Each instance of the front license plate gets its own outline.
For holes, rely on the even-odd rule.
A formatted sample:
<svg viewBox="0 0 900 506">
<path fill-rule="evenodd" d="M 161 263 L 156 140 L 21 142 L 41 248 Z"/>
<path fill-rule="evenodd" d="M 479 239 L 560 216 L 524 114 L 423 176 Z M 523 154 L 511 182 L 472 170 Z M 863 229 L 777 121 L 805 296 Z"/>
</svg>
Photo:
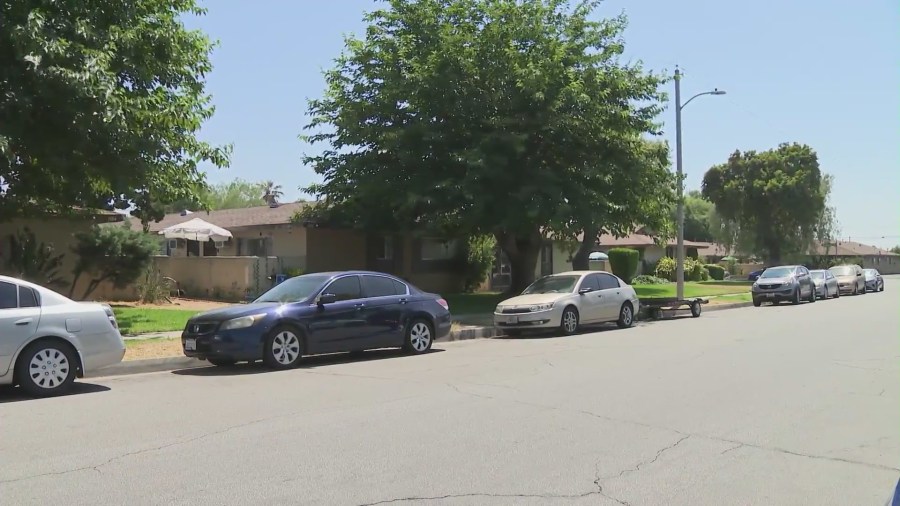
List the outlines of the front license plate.
<svg viewBox="0 0 900 506">
<path fill-rule="evenodd" d="M 769 293 L 771 294 L 766 294 L 766 297 L 769 298 L 774 298 L 775 296 L 776 295 Z"/>
<path fill-rule="evenodd" d="M 184 346 L 185 350 L 188 351 L 195 351 L 196 349 L 196 339 L 185 339 Z"/>
<path fill-rule="evenodd" d="M 510 324 L 517 324 L 518 322 L 518 317 L 516 316 L 509 316 L 511 317 L 507 317 L 507 323 Z"/>
</svg>

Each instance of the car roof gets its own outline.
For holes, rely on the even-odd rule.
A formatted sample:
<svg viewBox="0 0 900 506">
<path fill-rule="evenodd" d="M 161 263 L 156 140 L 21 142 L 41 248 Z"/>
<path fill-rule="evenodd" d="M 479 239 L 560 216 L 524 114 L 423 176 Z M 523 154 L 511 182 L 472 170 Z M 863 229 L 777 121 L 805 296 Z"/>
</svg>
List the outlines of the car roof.
<svg viewBox="0 0 900 506">
<path fill-rule="evenodd" d="M 547 277 L 556 276 L 561 276 L 566 275 L 570 276 L 574 275 L 581 276 L 589 274 L 601 273 L 610 274 L 606 271 L 592 270 L 581 270 L 579 271 L 569 271 L 551 274 Z"/>
<path fill-rule="evenodd" d="M 396 278 L 396 276 L 391 274 L 380 272 L 373 271 L 355 270 L 350 270 L 346 271 L 337 271 L 319 272 L 305 273 L 305 275 L 319 275 L 329 277 L 333 277 L 343 275 L 374 275 L 385 276 L 389 277 Z"/>
</svg>

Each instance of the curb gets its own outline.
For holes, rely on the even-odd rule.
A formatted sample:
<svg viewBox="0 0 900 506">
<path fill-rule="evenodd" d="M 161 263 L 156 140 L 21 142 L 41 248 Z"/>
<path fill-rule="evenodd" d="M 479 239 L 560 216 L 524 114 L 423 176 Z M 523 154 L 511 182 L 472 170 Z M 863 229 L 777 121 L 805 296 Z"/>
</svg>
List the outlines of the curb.
<svg viewBox="0 0 900 506">
<path fill-rule="evenodd" d="M 126 361 L 94 371 L 85 375 L 85 379 L 155 372 L 161 372 L 210 366 L 208 361 L 188 357 L 171 357 L 166 358 Z M 456 331 L 452 331 L 448 336 L 434 340 L 436 343 L 461 341 L 496 337 L 504 335 L 503 332 L 493 327 L 469 326 Z M 738 302 L 704 307 L 703 312 L 711 312 L 752 306 L 752 302 Z"/>
</svg>

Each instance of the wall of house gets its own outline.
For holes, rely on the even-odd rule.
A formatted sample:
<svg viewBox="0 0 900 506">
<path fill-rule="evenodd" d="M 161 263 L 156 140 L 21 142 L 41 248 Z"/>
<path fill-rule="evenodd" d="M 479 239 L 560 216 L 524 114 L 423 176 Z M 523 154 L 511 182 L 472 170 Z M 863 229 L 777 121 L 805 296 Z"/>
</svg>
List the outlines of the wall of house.
<svg viewBox="0 0 900 506">
<path fill-rule="evenodd" d="M 884 255 L 886 256 L 869 256 L 863 257 L 863 268 L 869 268 L 878 270 L 882 274 L 900 274 L 900 257 Z"/>
<path fill-rule="evenodd" d="M 247 250 L 238 252 L 238 242 L 256 239 L 264 239 L 268 241 L 269 249 L 265 254 L 279 258 L 279 267 L 280 271 L 292 268 L 306 270 L 307 265 L 307 230 L 304 226 L 287 224 L 261 227 L 246 227 L 229 229 L 233 237 L 224 243 L 223 247 L 218 250 L 217 256 L 248 256 Z M 176 248 L 171 250 L 169 256 L 176 257 L 187 257 L 187 241 L 179 240 Z M 203 255 L 201 247 L 201 256 Z"/>
<path fill-rule="evenodd" d="M 322 272 L 357 269 L 362 270 L 367 269 L 366 254 L 367 250 L 366 237 L 362 232 L 355 230 L 343 230 L 320 228 L 307 228 L 306 233 L 306 258 L 307 272 Z"/>
</svg>

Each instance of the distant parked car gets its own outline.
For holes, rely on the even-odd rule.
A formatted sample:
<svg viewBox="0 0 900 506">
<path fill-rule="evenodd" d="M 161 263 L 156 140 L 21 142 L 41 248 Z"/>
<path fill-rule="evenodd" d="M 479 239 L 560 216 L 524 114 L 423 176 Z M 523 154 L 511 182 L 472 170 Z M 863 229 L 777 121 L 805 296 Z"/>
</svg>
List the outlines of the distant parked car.
<svg viewBox="0 0 900 506">
<path fill-rule="evenodd" d="M 399 346 L 411 354 L 425 353 L 431 348 L 434 340 L 448 335 L 451 327 L 451 316 L 447 302 L 438 295 L 425 292 L 396 277 L 376 272 L 348 271 L 342 272 L 307 274 L 288 279 L 269 290 L 250 304 L 237 305 L 200 313 L 189 320 L 182 334 L 183 351 L 186 356 L 204 359 L 217 366 L 232 365 L 240 361 L 262 360 L 266 366 L 276 369 L 296 367 L 303 355 L 358 351 Z"/>
<path fill-rule="evenodd" d="M 765 270 L 758 270 L 756 271 L 750 272 L 747 277 L 748 282 L 749 281 L 756 281 L 764 271 Z"/>
<path fill-rule="evenodd" d="M 794 304 L 798 304 L 803 300 L 810 302 L 816 302 L 816 288 L 812 278 L 807 268 L 802 266 L 778 266 L 765 269 L 751 288 L 752 299 L 754 306 L 759 307 L 764 302 L 770 302 L 776 304 L 782 301 L 790 301 Z"/>
<path fill-rule="evenodd" d="M 866 293 L 865 277 L 862 268 L 857 265 L 843 265 L 832 267 L 829 269 L 838 281 L 841 294 L 850 294 L 854 295 Z"/>
<path fill-rule="evenodd" d="M 810 273 L 816 287 L 816 293 L 818 298 L 825 299 L 833 297 L 834 298 L 838 298 L 840 294 L 837 278 L 827 269 L 822 269 L 820 270 L 811 270 Z"/>
<path fill-rule="evenodd" d="M 0 385 L 17 385 L 29 395 L 43 397 L 63 394 L 69 391 L 76 377 L 83 377 L 84 373 L 121 362 L 124 356 L 125 346 L 112 309 L 106 304 L 73 301 L 49 289 L 15 278 L 0 276 Z"/>
<path fill-rule="evenodd" d="M 557 329 L 564 335 L 576 334 L 581 325 L 615 322 L 622 328 L 632 327 L 639 309 L 639 301 L 634 289 L 615 275 L 601 271 L 571 271 L 543 277 L 535 281 L 518 296 L 503 301 L 496 308 L 494 314 L 494 326 L 507 330 L 508 335 L 516 335 L 524 330 Z"/>
<path fill-rule="evenodd" d="M 864 269 L 865 287 L 867 291 L 880 292 L 884 290 L 884 281 L 882 276 L 877 269 Z"/>
</svg>

